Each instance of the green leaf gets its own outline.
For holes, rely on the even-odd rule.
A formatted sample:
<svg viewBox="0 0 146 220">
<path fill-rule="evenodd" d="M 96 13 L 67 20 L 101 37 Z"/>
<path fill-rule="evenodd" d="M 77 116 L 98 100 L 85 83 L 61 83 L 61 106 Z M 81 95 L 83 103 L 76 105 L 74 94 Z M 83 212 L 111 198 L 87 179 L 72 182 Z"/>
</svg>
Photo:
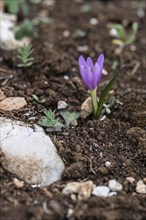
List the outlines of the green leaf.
<svg viewBox="0 0 146 220">
<path fill-rule="evenodd" d="M 19 10 L 19 1 L 17 0 L 5 0 L 5 3 L 8 8 L 8 11 L 11 13 L 17 14 Z"/>
<path fill-rule="evenodd" d="M 96 119 L 99 119 L 100 116 L 102 111 L 103 106 L 105 102 L 105 100 L 110 90 L 114 84 L 121 75 L 125 68 L 123 67 L 121 71 L 116 74 L 106 87 L 102 93 L 101 97 L 100 98 L 98 103 L 98 107 L 96 115 Z"/>
<path fill-rule="evenodd" d="M 125 43 L 125 44 L 129 45 L 127 44 L 131 44 L 135 41 L 138 30 L 138 23 L 137 22 L 133 22 L 132 27 L 132 33 L 129 37 Z"/>
<path fill-rule="evenodd" d="M 25 21 L 18 26 L 16 27 L 15 32 L 15 38 L 18 40 L 20 40 L 24 37 L 28 37 L 32 38 L 37 35 L 35 34 L 37 33 L 32 21 L 28 19 L 25 20 Z"/>
<path fill-rule="evenodd" d="M 38 123 L 42 126 L 46 127 L 61 128 L 65 126 L 60 122 L 58 118 L 55 118 L 55 116 L 54 112 L 53 112 L 50 110 L 45 110 L 43 113 L 46 115 L 44 116 L 40 119 Z"/>
<path fill-rule="evenodd" d="M 65 111 L 61 111 L 60 113 L 63 118 L 65 121 L 67 127 L 80 116 L 80 113 L 78 112 L 73 112 Z"/>
</svg>

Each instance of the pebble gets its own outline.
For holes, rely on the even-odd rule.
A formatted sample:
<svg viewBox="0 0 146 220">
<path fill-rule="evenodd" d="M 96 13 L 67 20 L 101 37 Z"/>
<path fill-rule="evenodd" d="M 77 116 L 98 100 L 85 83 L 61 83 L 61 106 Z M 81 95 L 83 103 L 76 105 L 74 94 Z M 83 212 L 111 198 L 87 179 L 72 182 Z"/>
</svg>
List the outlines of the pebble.
<svg viewBox="0 0 146 220">
<path fill-rule="evenodd" d="M 9 111 L 18 110 L 26 106 L 27 104 L 26 100 L 22 97 L 10 97 L 3 99 L 0 103 L 0 109 L 4 111 Z"/>
<path fill-rule="evenodd" d="M 89 49 L 87 45 L 83 45 L 85 46 L 78 46 L 78 51 L 81 52 L 85 52 L 89 50 L 87 49 Z"/>
<path fill-rule="evenodd" d="M 64 109 L 68 107 L 68 104 L 64 101 L 58 101 L 58 103 L 57 108 L 60 109 Z"/>
<path fill-rule="evenodd" d="M 95 18 L 90 18 L 89 23 L 92 25 L 97 25 L 98 24 L 98 20 Z"/>
<path fill-rule="evenodd" d="M 121 184 L 114 179 L 113 180 L 109 180 L 108 184 L 109 188 L 113 191 L 121 191 L 123 188 L 122 184 Z"/>
<path fill-rule="evenodd" d="M 23 123 L 19 121 L 12 120 L 2 117 L 0 118 L 1 130 L 1 143 L 0 148 L 1 162 L 3 167 L 10 172 L 16 175 L 20 179 L 32 185 L 46 186 L 56 181 L 61 179 L 61 175 L 64 169 L 64 164 L 57 152 L 55 147 L 48 135 L 46 135 L 43 129 L 39 126 L 34 124 L 33 126 L 28 124 Z"/>
<path fill-rule="evenodd" d="M 81 117 L 85 119 L 86 118 L 92 113 L 92 106 L 91 97 L 89 97 L 82 103 L 81 108 L 81 112 L 80 113 Z"/>
<path fill-rule="evenodd" d="M 105 186 L 97 186 L 93 189 L 92 194 L 92 195 L 99 196 L 107 197 L 110 191 L 109 187 Z"/>
<path fill-rule="evenodd" d="M 131 183 L 135 182 L 135 179 L 132 177 L 126 177 L 126 180 Z"/>
<path fill-rule="evenodd" d="M 105 165 L 108 169 L 111 165 L 111 162 L 107 161 L 106 160 Z"/>
<path fill-rule="evenodd" d="M 15 178 L 14 177 L 13 182 L 16 188 L 22 188 L 24 185 L 24 181 L 20 181 L 19 179 Z"/>
<path fill-rule="evenodd" d="M 136 192 L 142 194 L 146 194 L 146 186 L 142 180 L 139 180 L 137 183 L 136 188 Z"/>
<path fill-rule="evenodd" d="M 91 194 L 92 191 L 95 186 L 94 186 L 93 182 L 89 180 L 90 181 L 82 182 L 71 182 L 67 184 L 64 188 L 62 192 L 63 194 L 68 195 L 76 193 L 78 196 L 77 195 L 78 200 L 86 200 L 90 198 Z"/>
</svg>

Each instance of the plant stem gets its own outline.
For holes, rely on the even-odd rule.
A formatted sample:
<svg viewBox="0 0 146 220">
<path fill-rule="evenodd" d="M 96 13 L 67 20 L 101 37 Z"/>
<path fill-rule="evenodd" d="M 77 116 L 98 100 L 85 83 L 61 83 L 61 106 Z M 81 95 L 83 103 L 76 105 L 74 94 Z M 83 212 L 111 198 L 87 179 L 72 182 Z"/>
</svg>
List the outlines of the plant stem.
<svg viewBox="0 0 146 220">
<path fill-rule="evenodd" d="M 91 98 L 92 103 L 93 113 L 94 118 L 96 118 L 96 114 L 98 107 L 97 97 L 96 92 L 97 88 L 93 89 L 95 90 L 90 90 Z"/>
</svg>

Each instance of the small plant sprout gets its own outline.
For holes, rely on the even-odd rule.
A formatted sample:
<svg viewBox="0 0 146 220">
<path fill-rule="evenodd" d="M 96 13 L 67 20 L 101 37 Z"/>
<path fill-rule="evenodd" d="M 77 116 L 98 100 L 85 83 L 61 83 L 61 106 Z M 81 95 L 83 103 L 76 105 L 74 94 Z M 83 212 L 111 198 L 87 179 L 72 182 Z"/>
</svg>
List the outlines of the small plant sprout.
<svg viewBox="0 0 146 220">
<path fill-rule="evenodd" d="M 131 28 L 131 34 L 129 35 L 126 30 L 123 26 L 124 25 L 118 24 L 108 24 L 108 28 L 110 29 L 110 33 L 111 35 L 116 37 L 116 38 L 112 40 L 112 43 L 116 45 L 118 45 L 122 47 L 123 47 L 127 45 L 131 44 L 136 40 L 136 36 L 138 31 L 138 24 L 137 22 L 133 22 Z"/>
<path fill-rule="evenodd" d="M 25 43 L 22 47 L 17 49 L 18 55 L 17 54 L 18 59 L 22 62 L 17 65 L 19 67 L 26 67 L 24 68 L 31 66 L 33 63 L 34 58 L 32 57 L 31 56 L 31 55 L 33 51 L 32 46 L 26 44 Z"/>
<path fill-rule="evenodd" d="M 44 110 L 44 115 L 40 120 L 38 123 L 42 126 L 45 127 L 51 127 L 55 129 L 59 129 L 65 126 L 60 122 L 58 118 L 55 117 L 55 113 L 51 110 Z"/>
<path fill-rule="evenodd" d="M 86 61 L 82 55 L 80 55 L 79 59 L 79 63 L 80 73 L 83 81 L 85 85 L 89 90 L 91 95 L 92 105 L 93 111 L 93 115 L 95 119 L 99 119 L 100 116 L 102 112 L 104 103 L 105 103 L 105 100 L 109 92 L 113 85 L 119 77 L 120 76 L 122 71 L 118 72 L 109 83 L 103 91 L 99 99 L 99 101 L 96 94 L 98 84 L 99 84 L 101 77 L 103 69 L 104 60 L 104 56 L 102 53 L 98 58 L 94 65 L 93 62 L 91 58 L 89 56 Z"/>
<path fill-rule="evenodd" d="M 103 104 L 104 107 L 103 112 L 104 114 L 104 112 L 108 114 L 111 114 L 111 107 L 113 106 L 115 99 L 114 95 L 113 97 L 112 95 L 109 99 L 109 103 L 107 104 Z"/>
<path fill-rule="evenodd" d="M 41 104 L 42 104 L 46 101 L 45 98 L 36 96 L 34 93 L 32 96 L 36 102 L 40 103 Z"/>
<path fill-rule="evenodd" d="M 70 112 L 66 110 L 67 111 L 61 111 L 60 113 L 64 120 L 66 124 L 66 127 L 70 127 L 68 126 L 73 122 L 78 118 L 79 118 L 80 114 L 79 112 Z"/>
</svg>

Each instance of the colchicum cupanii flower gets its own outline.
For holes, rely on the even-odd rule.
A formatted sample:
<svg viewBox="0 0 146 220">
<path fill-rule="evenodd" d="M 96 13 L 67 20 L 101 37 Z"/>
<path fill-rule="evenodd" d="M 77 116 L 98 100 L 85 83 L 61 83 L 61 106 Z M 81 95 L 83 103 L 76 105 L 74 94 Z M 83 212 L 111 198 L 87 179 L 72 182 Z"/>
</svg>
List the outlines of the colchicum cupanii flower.
<svg viewBox="0 0 146 220">
<path fill-rule="evenodd" d="M 91 96 L 93 111 L 93 115 L 95 119 L 98 119 L 100 116 L 102 112 L 102 110 L 106 97 L 108 94 L 108 93 L 117 79 L 119 78 L 121 71 L 116 74 L 106 87 L 102 93 L 101 97 L 100 97 L 99 101 L 98 101 L 96 93 L 98 84 L 99 84 L 101 77 L 103 68 L 104 60 L 104 56 L 102 53 L 98 58 L 94 65 L 93 61 L 89 56 L 86 61 L 82 55 L 80 55 L 79 60 L 79 67 L 81 76 L 84 83 L 87 88 L 89 89 Z"/>
<path fill-rule="evenodd" d="M 98 85 L 101 78 L 103 66 L 104 60 L 104 56 L 102 53 L 98 58 L 95 64 L 93 64 L 93 62 L 91 58 L 89 56 L 85 62 L 85 60 L 83 56 L 81 55 L 79 58 L 79 62 L 80 72 L 84 83 L 88 88 L 90 90 L 94 90 L 97 86 Z"/>
</svg>

